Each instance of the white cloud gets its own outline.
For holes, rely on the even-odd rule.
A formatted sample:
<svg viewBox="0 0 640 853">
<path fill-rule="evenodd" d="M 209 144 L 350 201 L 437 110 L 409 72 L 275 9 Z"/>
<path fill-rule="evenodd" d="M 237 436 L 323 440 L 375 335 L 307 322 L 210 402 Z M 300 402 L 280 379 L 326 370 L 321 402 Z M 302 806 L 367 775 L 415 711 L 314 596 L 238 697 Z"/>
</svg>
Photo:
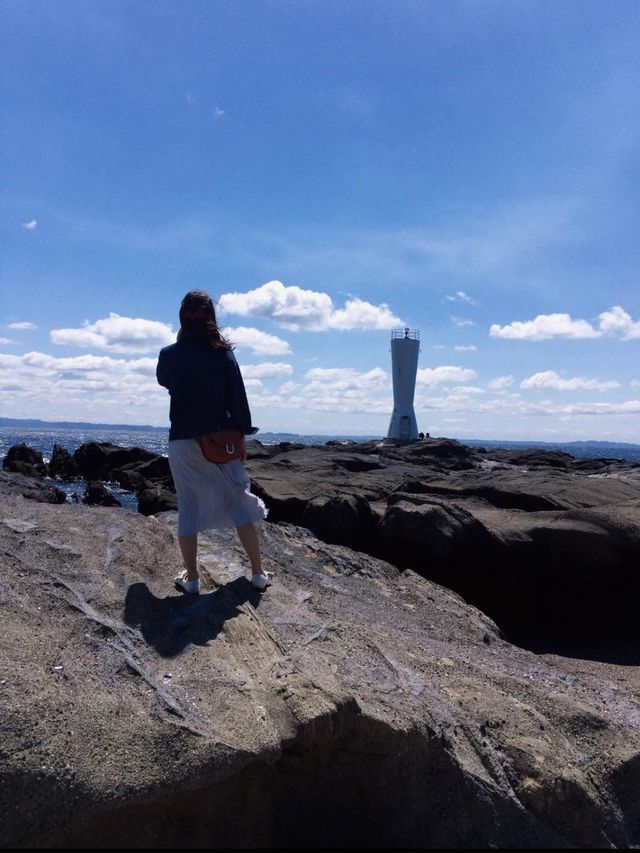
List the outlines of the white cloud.
<svg viewBox="0 0 640 853">
<path fill-rule="evenodd" d="M 215 107 L 214 108 L 214 117 L 219 120 L 219 119 L 223 118 L 225 114 L 225 110 L 222 109 L 217 106 Z"/>
<path fill-rule="evenodd" d="M 132 360 L 119 359 L 104 355 L 87 354 L 71 357 L 57 357 L 41 352 L 33 351 L 22 355 L 0 354 L 0 408 L 4 411 L 11 410 L 19 417 L 31 412 L 50 418 L 76 418 L 89 421 L 103 420 L 136 423 L 166 422 L 168 418 L 168 399 L 166 390 L 158 385 L 155 376 L 156 358 L 145 357 Z"/>
<path fill-rule="evenodd" d="M 329 368 L 315 367 L 306 372 L 304 384 L 289 382 L 283 384 L 279 390 L 279 396 L 265 395 L 250 398 L 251 405 L 265 406 L 267 405 L 292 409 L 303 409 L 310 412 L 320 412 L 341 414 L 367 414 L 376 413 L 390 416 L 392 408 L 391 380 L 387 371 L 377 367 L 364 371 L 359 371 L 353 368 Z"/>
<path fill-rule="evenodd" d="M 606 381 L 581 377 L 576 377 L 568 379 L 563 379 L 554 371 L 550 370 L 537 373 L 520 382 L 520 388 L 525 389 L 549 389 L 565 391 L 586 390 L 593 390 L 602 391 L 609 390 L 620 387 L 620 383 L 614 380 Z"/>
<path fill-rule="evenodd" d="M 8 338 L 2 337 L 0 337 L 0 345 L 9 345 L 17 343 L 13 340 Z"/>
<path fill-rule="evenodd" d="M 498 377 L 490 381 L 488 384 L 489 389 L 496 391 L 503 391 L 514 383 L 514 379 L 513 375 L 506 375 L 504 376 Z"/>
<path fill-rule="evenodd" d="M 170 326 L 164 323 L 140 318 L 125 317 L 112 312 L 108 317 L 99 320 L 92 324 L 87 322 L 80 328 L 55 329 L 49 334 L 53 343 L 99 349 L 104 351 L 126 353 L 141 353 L 156 350 L 175 341 L 175 334 Z"/>
<path fill-rule="evenodd" d="M 624 340 L 640 338 L 640 321 L 633 321 L 632 317 L 620 306 L 615 306 L 608 311 L 601 313 L 598 318 L 598 328 L 583 319 L 573 319 L 568 313 L 557 313 L 537 316 L 534 320 L 522 322 L 516 321 L 504 326 L 492 324 L 490 330 L 490 336 L 506 339 L 531 340 L 535 341 L 561 337 L 574 339 L 603 337 L 603 335 L 619 337 Z"/>
<path fill-rule="evenodd" d="M 318 330 L 326 327 L 327 320 L 333 309 L 332 301 L 328 294 L 302 289 L 296 286 L 285 287 L 280 281 L 272 281 L 245 293 L 229 293 L 221 295 L 219 302 L 222 309 L 241 316 L 254 316 L 270 319 L 282 326 L 297 331 L 301 327 Z"/>
<path fill-rule="evenodd" d="M 533 403 L 522 399 L 517 395 L 507 395 L 485 399 L 480 399 L 472 395 L 450 393 L 441 397 L 420 397 L 416 399 L 416 411 L 423 412 L 434 409 L 450 412 L 477 414 L 555 417 L 563 417 L 568 418 L 597 415 L 625 415 L 640 413 L 640 401 L 632 400 L 616 403 L 585 402 L 559 405 L 548 401 Z"/>
<path fill-rule="evenodd" d="M 451 302 L 454 302 L 458 301 L 467 303 L 473 305 L 478 305 L 477 301 L 469 296 L 468 296 L 463 290 L 456 291 L 454 295 L 447 295 L 446 299 Z"/>
<path fill-rule="evenodd" d="M 243 365 L 241 367 L 242 375 L 245 380 L 251 378 L 259 379 L 272 378 L 284 375 L 290 375 L 293 371 L 291 364 L 279 362 L 278 363 L 270 362 L 264 362 L 259 364 Z"/>
<path fill-rule="evenodd" d="M 566 415 L 601 415 L 636 414 L 640 413 L 640 400 L 632 400 L 619 403 L 580 403 L 563 406 L 556 409 L 551 412 Z"/>
<path fill-rule="evenodd" d="M 221 296 L 219 301 L 222 309 L 241 316 L 255 316 L 271 320 L 282 327 L 295 331 L 303 329 L 314 331 L 358 329 L 389 329 L 403 325 L 401 320 L 394 315 L 386 304 L 374 305 L 355 297 L 348 300 L 343 308 L 335 310 L 331 297 L 326 293 L 303 289 L 297 286 L 285 286 L 281 281 L 272 281 L 245 293 L 228 293 Z"/>
<path fill-rule="evenodd" d="M 440 384 L 461 382 L 465 382 L 476 378 L 476 372 L 469 368 L 447 365 L 434 368 L 426 368 L 418 369 L 417 374 L 416 382 L 418 386 L 432 387 Z"/>
<path fill-rule="evenodd" d="M 35 351 L 21 356 L 0 353 L 0 411 L 10 416 L 23 417 L 38 417 L 93 421 L 162 424 L 168 423 L 169 399 L 166 389 L 158 385 L 155 375 L 157 360 L 155 356 L 129 359 L 105 355 L 87 354 L 59 357 Z M 265 393 L 262 380 L 290 375 L 292 368 L 290 364 L 276 362 L 265 362 L 260 364 L 244 365 L 242 371 L 251 404 L 257 401 L 271 399 L 273 408 L 276 402 Z"/>
<path fill-rule="evenodd" d="M 477 347 L 474 345 L 458 345 L 453 348 L 457 351 L 465 352 L 465 351 L 469 352 L 473 352 L 477 351 Z"/>
<path fill-rule="evenodd" d="M 7 324 L 7 328 L 14 330 L 36 330 L 37 326 L 31 322 L 25 321 L 19 322 L 12 322 Z"/>
<path fill-rule="evenodd" d="M 377 306 L 357 298 L 352 298 L 346 301 L 345 307 L 334 311 L 329 319 L 329 328 L 344 330 L 352 329 L 371 330 L 388 330 L 403 324 L 401 320 L 393 314 L 387 305 L 383 303 Z"/>
<path fill-rule="evenodd" d="M 239 347 L 248 347 L 254 354 L 259 356 L 280 355 L 289 355 L 291 351 L 289 343 L 283 339 L 269 334 L 252 327 L 238 326 L 240 327 L 227 327 L 222 330 L 222 334 Z"/>
<path fill-rule="evenodd" d="M 631 384 L 632 387 L 640 387 L 640 380 L 632 380 L 630 384 Z"/>
<path fill-rule="evenodd" d="M 624 309 L 619 306 L 614 306 L 613 308 L 599 315 L 600 327 L 601 331 L 606 335 L 614 335 L 618 334 L 625 340 L 640 338 L 640 321 L 633 321 L 631 317 Z"/>
<path fill-rule="evenodd" d="M 640 400 L 629 400 L 619 403 L 610 403 L 586 402 L 566 404 L 559 404 L 546 400 L 535 403 L 524 400 L 518 394 L 510 394 L 484 399 L 468 394 L 449 393 L 441 397 L 429 397 L 421 396 L 416 399 L 416 411 L 424 412 L 434 409 L 441 409 L 449 412 L 462 412 L 474 415 L 490 415 L 499 417 L 513 415 L 517 417 L 547 417 L 567 419 L 598 415 L 632 415 L 640 412 Z"/>
<path fill-rule="evenodd" d="M 378 367 L 361 373 L 352 368 L 312 368 L 305 374 L 305 378 L 311 383 L 321 384 L 325 390 L 329 388 L 336 391 L 354 390 L 380 388 L 391 389 L 391 381 L 388 372 Z M 305 386 L 305 390 L 311 389 L 311 384 Z"/>
<path fill-rule="evenodd" d="M 460 327 L 467 327 L 475 325 L 475 322 L 469 319 L 463 318 L 456 316 L 452 315 L 450 318 L 452 323 Z"/>
<path fill-rule="evenodd" d="M 579 319 L 575 320 L 567 313 L 556 313 L 547 315 L 539 315 L 533 320 L 524 322 L 516 321 L 504 326 L 492 324 L 490 328 L 490 335 L 497 338 L 525 340 L 544 340 L 556 337 L 575 338 L 590 338 L 599 337 L 601 333 L 595 329 L 587 321 Z"/>
<path fill-rule="evenodd" d="M 486 394 L 486 390 L 482 388 L 475 386 L 453 386 L 455 387 L 445 389 L 451 394 L 461 396 L 478 395 L 482 395 Z"/>
<path fill-rule="evenodd" d="M 34 230 L 38 225 L 38 224 L 37 220 L 33 219 L 28 222 L 22 223 L 22 227 L 28 230 Z"/>
</svg>

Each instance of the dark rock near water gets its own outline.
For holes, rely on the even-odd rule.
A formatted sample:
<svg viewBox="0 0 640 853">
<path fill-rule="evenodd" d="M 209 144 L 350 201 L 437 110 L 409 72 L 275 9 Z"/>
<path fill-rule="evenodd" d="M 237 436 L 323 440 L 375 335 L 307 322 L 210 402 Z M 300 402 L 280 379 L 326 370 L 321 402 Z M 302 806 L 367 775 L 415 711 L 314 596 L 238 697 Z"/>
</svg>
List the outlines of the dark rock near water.
<svg viewBox="0 0 640 853">
<path fill-rule="evenodd" d="M 66 494 L 51 483 L 47 483 L 19 473 L 2 470 L 0 474 L 0 495 L 6 496 L 10 495 L 23 497 L 28 500 L 56 504 L 64 503 L 66 499 Z"/>
<path fill-rule="evenodd" d="M 146 516 L 154 515 L 159 512 L 177 509 L 177 498 L 174 492 L 161 485 L 157 484 L 146 487 L 138 493 L 138 512 Z"/>
<path fill-rule="evenodd" d="M 108 443 L 89 442 L 80 446 L 74 453 L 73 457 L 77 465 L 78 470 L 81 476 L 88 480 L 115 480 L 115 475 L 116 470 L 128 464 L 135 463 L 148 462 L 157 458 L 156 454 L 142 448 L 130 447 L 121 447 Z"/>
<path fill-rule="evenodd" d="M 108 507 L 116 506 L 121 507 L 120 501 L 116 499 L 102 483 L 94 481 L 87 484 L 82 500 L 85 504 L 90 505 Z"/>
<path fill-rule="evenodd" d="M 79 475 L 78 467 L 75 460 L 66 448 L 54 442 L 52 456 L 49 465 L 49 473 L 51 477 L 59 479 L 63 481 L 71 481 L 77 479 Z"/>
<path fill-rule="evenodd" d="M 37 479 L 41 479 L 45 476 L 42 470 L 41 466 L 32 464 L 21 460 L 14 460 L 7 463 L 4 470 L 11 472 L 18 473 L 26 477 Z"/>
<path fill-rule="evenodd" d="M 156 456 L 150 460 L 142 462 L 132 462 L 114 470 L 113 477 L 122 488 L 139 493 L 156 485 L 162 485 L 164 489 L 175 490 L 167 458 L 162 456 Z"/>
<path fill-rule="evenodd" d="M 249 459 L 268 458 L 272 455 L 270 447 L 264 445 L 259 441 L 255 439 L 246 442 L 247 453 Z"/>
<path fill-rule="evenodd" d="M 16 472 L 28 477 L 43 478 L 47 473 L 47 469 L 43 459 L 42 454 L 32 448 L 29 447 L 24 443 L 13 446 L 9 449 L 3 461 L 3 469 L 12 472 Z"/>
</svg>

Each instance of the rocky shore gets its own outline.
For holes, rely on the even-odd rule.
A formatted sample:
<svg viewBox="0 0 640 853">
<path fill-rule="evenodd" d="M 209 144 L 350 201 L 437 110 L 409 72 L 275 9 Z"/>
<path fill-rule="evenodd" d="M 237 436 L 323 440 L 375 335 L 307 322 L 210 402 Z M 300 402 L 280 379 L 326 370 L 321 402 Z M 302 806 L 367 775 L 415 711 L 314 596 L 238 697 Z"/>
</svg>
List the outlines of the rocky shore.
<svg viewBox="0 0 640 853">
<path fill-rule="evenodd" d="M 635 643 L 640 592 L 640 463 L 609 459 L 577 459 L 556 450 L 483 450 L 446 439 L 428 439 L 410 444 L 329 442 L 321 447 L 287 443 L 270 446 L 250 441 L 248 466 L 253 490 L 266 502 L 270 521 L 301 525 L 327 543 L 342 545 L 414 571 L 455 591 L 493 618 L 509 639 L 531 649 L 556 651 L 605 650 Z M 54 479 L 85 478 L 84 503 L 107 506 L 119 503 L 104 486 L 105 480 L 137 494 L 138 510 L 145 516 L 178 508 L 167 458 L 142 449 L 88 442 L 71 454 L 55 444 L 48 468 L 39 454 L 22 444 L 10 449 L 4 461 L 4 478 L 10 472 L 26 475 L 21 487 L 23 496 L 54 502 L 66 499 Z"/>
<path fill-rule="evenodd" d="M 176 566 L 175 501 L 167 460 L 140 449 L 86 443 L 73 454 L 54 453 L 48 467 L 22 447 L 11 449 L 0 475 L 0 541 L 2 545 L 0 687 L 3 735 L 0 747 L 0 819 L 5 847 L 178 847 L 631 847 L 640 844 L 640 642 L 637 629 L 640 598 L 640 465 L 612 460 L 580 460 L 550 451 L 483 451 L 441 438 L 409 444 L 249 445 L 252 485 L 270 509 L 262 534 L 266 564 L 278 580 L 262 598 L 245 579 L 246 561 L 230 533 L 203 536 L 201 555 L 204 594 L 194 600 L 172 591 Z M 88 484 L 112 481 L 139 494 L 139 511 L 61 504 L 54 477 L 84 477 Z"/>
</svg>

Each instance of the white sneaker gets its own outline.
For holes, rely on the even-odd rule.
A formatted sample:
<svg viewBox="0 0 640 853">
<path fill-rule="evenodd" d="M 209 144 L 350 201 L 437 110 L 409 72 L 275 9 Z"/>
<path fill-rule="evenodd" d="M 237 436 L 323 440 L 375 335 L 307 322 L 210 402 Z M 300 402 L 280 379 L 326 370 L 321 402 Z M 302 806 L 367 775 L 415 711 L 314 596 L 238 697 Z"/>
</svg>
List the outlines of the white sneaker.
<svg viewBox="0 0 640 853">
<path fill-rule="evenodd" d="M 271 585 L 272 581 L 272 574 L 268 572 L 265 574 L 253 574 L 251 578 L 251 583 L 252 587 L 259 590 L 263 590 L 267 587 Z"/>
<path fill-rule="evenodd" d="M 200 591 L 200 583 L 199 578 L 192 580 L 188 580 L 186 569 L 174 579 L 175 585 L 188 594 L 198 595 Z"/>
</svg>

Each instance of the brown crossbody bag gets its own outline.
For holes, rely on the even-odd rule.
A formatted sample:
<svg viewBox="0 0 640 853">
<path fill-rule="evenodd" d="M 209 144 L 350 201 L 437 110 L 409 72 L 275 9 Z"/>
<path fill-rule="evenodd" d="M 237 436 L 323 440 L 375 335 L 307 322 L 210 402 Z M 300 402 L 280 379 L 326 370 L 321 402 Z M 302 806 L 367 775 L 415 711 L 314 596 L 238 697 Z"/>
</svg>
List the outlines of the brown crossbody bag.
<svg viewBox="0 0 640 853">
<path fill-rule="evenodd" d="M 243 459 L 245 454 L 245 439 L 241 432 L 234 430 L 223 430 L 202 435 L 198 439 L 204 457 L 210 462 L 218 464 L 223 464 L 236 459 Z"/>
</svg>

